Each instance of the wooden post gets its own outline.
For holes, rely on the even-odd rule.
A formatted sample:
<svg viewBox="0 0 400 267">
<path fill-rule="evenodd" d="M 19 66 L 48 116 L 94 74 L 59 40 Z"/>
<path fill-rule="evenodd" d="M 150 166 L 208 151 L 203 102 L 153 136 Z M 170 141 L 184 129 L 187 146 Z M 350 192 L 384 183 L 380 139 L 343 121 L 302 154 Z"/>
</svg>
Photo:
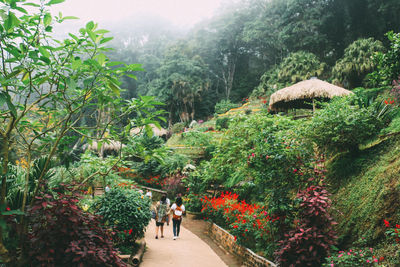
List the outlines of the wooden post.
<svg viewBox="0 0 400 267">
<path fill-rule="evenodd" d="M 315 112 L 315 103 L 314 98 L 312 98 L 313 110 L 313 115 Z"/>
</svg>

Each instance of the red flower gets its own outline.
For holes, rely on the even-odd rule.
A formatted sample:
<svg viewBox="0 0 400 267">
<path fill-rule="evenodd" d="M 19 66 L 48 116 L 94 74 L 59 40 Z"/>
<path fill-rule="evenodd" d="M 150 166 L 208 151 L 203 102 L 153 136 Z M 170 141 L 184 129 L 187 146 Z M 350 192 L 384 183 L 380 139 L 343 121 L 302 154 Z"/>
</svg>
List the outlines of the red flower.
<svg viewBox="0 0 400 267">
<path fill-rule="evenodd" d="M 388 101 L 386 100 L 384 101 L 387 106 L 388 102 Z"/>
<path fill-rule="evenodd" d="M 129 235 L 133 234 L 132 233 L 132 227 L 129 231 Z"/>
<path fill-rule="evenodd" d="M 8 207 L 6 207 L 6 210 L 8 211 L 12 210 Z"/>
<path fill-rule="evenodd" d="M 384 219 L 385 228 L 386 227 L 390 227 L 390 223 L 386 220 Z"/>
</svg>

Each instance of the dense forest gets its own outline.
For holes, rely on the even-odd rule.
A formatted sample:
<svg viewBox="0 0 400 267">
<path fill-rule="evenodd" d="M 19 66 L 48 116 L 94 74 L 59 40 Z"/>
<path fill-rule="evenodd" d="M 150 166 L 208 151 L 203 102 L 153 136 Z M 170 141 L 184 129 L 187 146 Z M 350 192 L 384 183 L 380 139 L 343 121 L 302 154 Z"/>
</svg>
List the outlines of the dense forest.
<svg viewBox="0 0 400 267">
<path fill-rule="evenodd" d="M 223 99 L 237 103 L 251 95 L 267 95 L 287 85 L 314 76 L 352 89 L 361 86 L 368 87 L 375 86 L 365 78 L 366 74 L 372 71 L 375 65 L 371 58 L 375 52 L 383 51 L 389 45 L 385 34 L 390 31 L 397 32 L 400 27 L 400 6 L 396 0 L 375 1 L 371 0 L 357 0 L 351 1 L 337 0 L 247 0 L 234 2 L 224 6 L 214 17 L 198 24 L 188 31 L 179 30 L 161 19 L 147 20 L 141 18 L 112 30 L 117 37 L 114 41 L 115 50 L 110 57 L 116 60 L 125 60 L 131 63 L 142 63 L 145 71 L 138 74 L 137 82 L 126 79 L 125 85 L 127 98 L 143 95 L 153 95 L 166 104 L 170 125 L 179 121 L 189 121 L 193 119 L 204 119 L 213 114 L 215 104 Z"/>
</svg>

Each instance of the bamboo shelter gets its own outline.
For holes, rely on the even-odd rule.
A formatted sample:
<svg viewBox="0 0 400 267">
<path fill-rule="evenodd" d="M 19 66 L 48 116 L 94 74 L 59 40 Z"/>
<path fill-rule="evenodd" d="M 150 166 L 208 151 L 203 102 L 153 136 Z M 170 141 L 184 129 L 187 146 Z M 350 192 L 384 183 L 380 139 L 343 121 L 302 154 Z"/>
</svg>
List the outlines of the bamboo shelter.
<svg viewBox="0 0 400 267">
<path fill-rule="evenodd" d="M 83 146 L 83 150 L 90 150 L 97 153 L 102 158 L 108 155 L 115 154 L 119 152 L 125 145 L 118 141 L 112 140 L 108 140 L 104 142 L 101 145 L 96 141 L 91 142 L 91 144 L 86 144 Z"/>
<path fill-rule="evenodd" d="M 169 133 L 168 132 L 167 130 L 163 128 L 159 128 L 155 125 L 153 124 L 149 124 L 149 125 L 152 129 L 154 135 L 160 137 L 165 136 Z M 132 135 L 136 135 L 144 131 L 143 127 L 139 127 L 131 129 L 130 134 Z"/>
<path fill-rule="evenodd" d="M 339 96 L 344 96 L 348 95 L 353 94 L 352 92 L 343 88 L 334 85 L 316 78 L 311 78 L 311 79 L 300 82 L 288 87 L 282 89 L 278 91 L 271 95 L 269 105 L 269 110 L 275 112 L 287 110 L 292 108 L 297 109 L 311 109 L 315 112 L 315 100 L 321 101 L 325 101 L 334 97 Z"/>
</svg>

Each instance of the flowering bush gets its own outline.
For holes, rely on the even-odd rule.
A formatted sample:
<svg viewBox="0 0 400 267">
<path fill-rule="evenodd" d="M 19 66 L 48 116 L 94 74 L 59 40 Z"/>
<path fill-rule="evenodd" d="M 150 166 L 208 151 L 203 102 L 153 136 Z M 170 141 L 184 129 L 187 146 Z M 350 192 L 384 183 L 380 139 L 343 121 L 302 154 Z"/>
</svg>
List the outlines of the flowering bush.
<svg viewBox="0 0 400 267">
<path fill-rule="evenodd" d="M 30 219 L 30 230 L 28 243 L 30 259 L 29 265 L 33 266 L 126 266 L 119 257 L 117 252 L 113 247 L 109 233 L 104 230 L 98 216 L 83 212 L 77 205 L 79 198 L 78 194 L 70 193 L 64 193 L 64 190 L 69 188 L 62 187 L 56 190 L 58 191 L 56 197 L 49 193 L 42 193 L 43 197 L 36 197 L 34 204 L 28 212 Z"/>
<path fill-rule="evenodd" d="M 400 243 L 400 225 L 398 224 L 397 224 L 393 227 L 391 227 L 390 222 L 386 220 L 384 220 L 385 227 L 388 228 L 386 232 L 386 235 L 392 238 L 396 243 Z"/>
<path fill-rule="evenodd" d="M 166 181 L 164 177 L 161 177 L 161 175 L 158 175 L 154 176 L 144 177 L 140 177 L 135 181 L 140 181 L 140 183 L 145 185 L 148 186 L 155 188 L 159 188 L 160 189 L 165 185 Z"/>
<path fill-rule="evenodd" d="M 271 233 L 270 231 L 273 223 L 279 219 L 270 216 L 265 209 L 265 207 L 253 204 L 249 204 L 244 201 L 238 201 L 238 195 L 230 192 L 227 192 L 218 197 L 208 198 L 206 195 L 202 200 L 203 205 L 201 211 L 206 219 L 209 219 L 220 226 L 225 228 L 234 236 L 237 243 L 246 247 L 260 251 L 265 249 L 266 244 L 273 243 Z"/>
<path fill-rule="evenodd" d="M 329 199 L 329 195 L 326 189 L 322 186 L 316 186 L 312 185 L 305 190 L 299 192 L 297 196 L 301 201 L 299 213 L 299 222 L 295 229 L 286 234 L 284 240 L 280 241 L 281 249 L 276 253 L 277 259 L 282 266 L 321 266 L 328 254 L 331 246 L 335 244 L 336 237 L 332 227 L 335 223 L 328 213 L 331 204 Z"/>
<path fill-rule="evenodd" d="M 118 246 L 132 246 L 137 238 L 143 237 L 145 228 L 148 224 L 151 218 L 150 209 L 151 204 L 149 199 L 145 197 L 137 191 L 117 187 L 112 189 L 107 193 L 100 197 L 94 204 L 94 208 L 97 214 L 102 215 L 104 223 L 113 230 L 114 238 L 114 243 Z"/>
<path fill-rule="evenodd" d="M 339 251 L 338 255 L 331 256 L 326 259 L 327 263 L 323 266 L 331 267 L 338 266 L 342 267 L 365 266 L 377 266 L 385 259 L 382 257 L 378 258 L 373 255 L 373 248 L 367 249 L 351 249 L 347 251 Z"/>
</svg>

